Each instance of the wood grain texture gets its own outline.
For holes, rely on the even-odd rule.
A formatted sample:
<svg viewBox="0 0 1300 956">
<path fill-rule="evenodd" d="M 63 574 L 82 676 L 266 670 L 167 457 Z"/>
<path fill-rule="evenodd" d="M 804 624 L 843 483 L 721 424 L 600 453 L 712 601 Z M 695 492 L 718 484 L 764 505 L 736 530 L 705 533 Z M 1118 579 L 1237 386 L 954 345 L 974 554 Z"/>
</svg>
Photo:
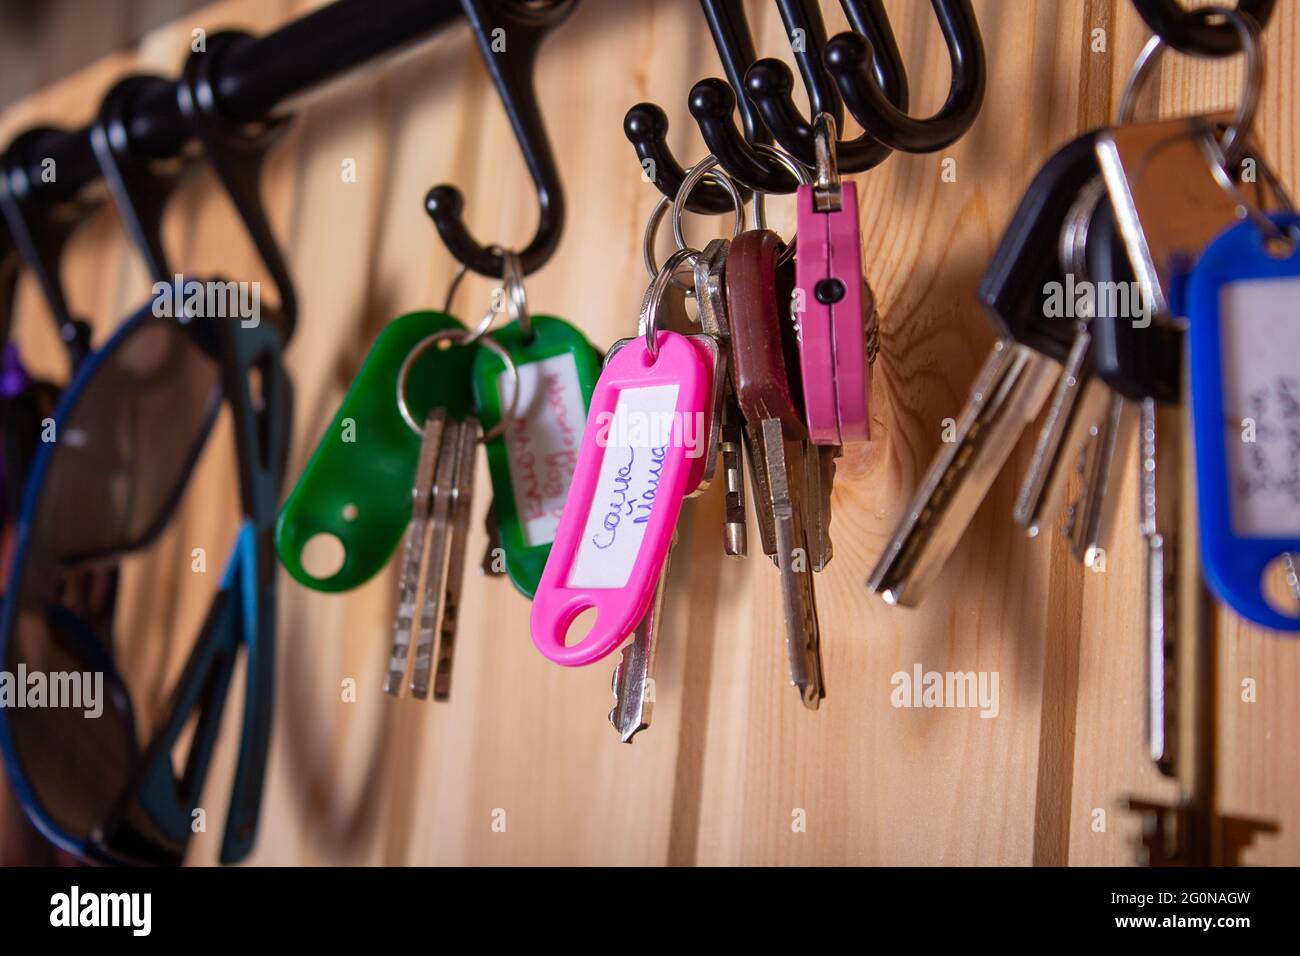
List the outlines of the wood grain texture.
<svg viewBox="0 0 1300 956">
<path fill-rule="evenodd" d="M 777 572 L 761 556 L 738 562 L 721 557 L 721 500 L 715 492 L 689 504 L 673 566 L 652 730 L 623 747 L 606 722 L 611 664 L 562 670 L 539 657 L 527 636 L 528 603 L 503 582 L 468 573 L 452 701 L 441 705 L 385 698 L 380 689 L 396 594 L 392 571 L 344 596 L 315 594 L 281 576 L 275 733 L 255 864 L 1095 864 L 1132 862 L 1136 821 L 1119 807 L 1130 793 L 1168 798 L 1173 790 L 1143 760 L 1142 595 L 1132 452 L 1123 467 L 1117 529 L 1103 574 L 1083 571 L 1055 532 L 1027 540 L 1009 518 L 1032 439 L 1024 439 L 921 609 L 890 609 L 862 587 L 993 340 L 973 292 L 1019 195 L 1040 163 L 1065 139 L 1108 120 L 1146 30 L 1125 0 L 976 0 L 990 65 L 984 112 L 962 141 L 936 155 L 897 155 L 859 178 L 866 268 L 881 311 L 881 349 L 872 399 L 872 441 L 841 458 L 834 493 L 834 561 L 817 580 L 828 695 L 820 712 L 806 712 L 786 683 Z M 431 184 L 457 183 L 475 235 L 519 247 L 536 226 L 533 193 L 503 113 L 464 27 L 312 96 L 268 166 L 264 195 L 297 280 L 302 316 L 287 359 L 297 390 L 291 476 L 302 467 L 378 331 L 392 316 L 440 304 L 454 269 L 421 205 Z M 673 149 L 687 163 L 704 151 L 685 104 L 690 85 L 721 70 L 696 5 L 686 0 L 586 3 L 541 51 L 538 88 L 567 188 L 568 226 L 554 261 L 527 282 L 531 307 L 576 321 L 601 348 L 632 331 L 647 278 L 639 260 L 642 226 L 656 199 L 620 129 L 626 108 L 648 98 L 669 111 Z M 1230 812 L 1274 818 L 1283 828 L 1247 854 L 1254 863 L 1300 863 L 1300 755 L 1292 731 L 1300 722 L 1300 647 L 1220 615 L 1220 798 Z M 228 427 L 216 436 L 173 527 L 126 573 L 119 623 L 133 689 L 154 710 L 185 656 L 232 535 L 236 503 Z M 175 75 L 195 27 L 266 30 L 315 6 L 300 0 L 224 0 L 150 34 L 135 53 L 110 57 L 4 111 L 0 135 L 34 121 L 83 124 L 113 79 L 136 67 Z M 110 211 L 100 214 L 76 239 L 65 272 L 75 310 L 92 318 L 98 342 L 148 289 Z M 176 197 L 165 228 L 174 261 L 188 272 L 259 276 L 259 265 L 204 172 Z M 1296 88 L 1300 11 L 1281 3 L 1266 34 L 1267 77 L 1257 139 L 1286 183 L 1297 182 Z M 1000 712 L 893 708 L 891 676 L 919 664 L 926 670 L 997 672 Z M 947 55 L 926 3 L 888 0 L 919 114 L 938 108 L 947 86 Z M 1233 103 L 1239 68 L 1170 56 L 1144 107 L 1169 115 Z M 204 800 L 209 826 L 193 845 L 192 862 L 214 862 L 234 754 L 236 691 Z M 38 371 L 62 377 L 64 363 L 35 290 L 24 281 L 16 337 Z M 788 44 L 772 4 L 749 3 L 759 54 L 788 56 Z M 470 555 L 481 554 L 487 471 L 480 467 Z M 459 293 L 458 310 L 476 314 L 491 284 L 471 279 Z M 789 234 L 794 203 L 770 200 L 772 227 Z M 208 552 L 207 577 L 190 572 L 195 547 Z M 844 25 L 836 5 L 824 4 L 832 34 Z M 691 222 L 696 240 L 725 225 Z M 1258 702 L 1241 700 L 1245 678 L 1256 682 Z M 345 680 L 356 680 L 357 702 L 342 702 Z M 1105 52 L 1094 52 L 1095 28 L 1105 29 Z M 941 177 L 947 159 L 955 160 L 956 182 Z M 354 160 L 355 183 L 340 174 Z"/>
</svg>

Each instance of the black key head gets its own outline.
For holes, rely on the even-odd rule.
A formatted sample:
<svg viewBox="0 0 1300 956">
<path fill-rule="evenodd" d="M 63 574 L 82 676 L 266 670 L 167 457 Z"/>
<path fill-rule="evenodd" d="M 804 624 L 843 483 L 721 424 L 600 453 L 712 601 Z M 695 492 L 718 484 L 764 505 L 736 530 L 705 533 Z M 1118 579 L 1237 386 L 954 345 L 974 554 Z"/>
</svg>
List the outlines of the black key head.
<svg viewBox="0 0 1300 956">
<path fill-rule="evenodd" d="M 1183 334 L 1181 330 L 1143 310 L 1144 297 L 1141 293 L 1109 200 L 1099 203 L 1089 223 L 1086 250 L 1089 278 L 1094 284 L 1094 315 L 1090 324 L 1094 373 L 1108 386 L 1126 398 L 1137 400 L 1152 398 L 1162 402 L 1178 402 L 1181 398 L 1181 381 Z"/>
<path fill-rule="evenodd" d="M 1049 159 L 1032 180 L 1002 238 L 981 281 L 977 295 L 1000 336 L 1009 337 L 1057 361 L 1064 362 L 1074 338 L 1076 318 L 1072 308 L 1074 284 L 1062 269 L 1059 252 L 1061 232 L 1080 191 L 1100 173 L 1095 147 L 1098 131 L 1087 132 L 1061 148 Z"/>
</svg>

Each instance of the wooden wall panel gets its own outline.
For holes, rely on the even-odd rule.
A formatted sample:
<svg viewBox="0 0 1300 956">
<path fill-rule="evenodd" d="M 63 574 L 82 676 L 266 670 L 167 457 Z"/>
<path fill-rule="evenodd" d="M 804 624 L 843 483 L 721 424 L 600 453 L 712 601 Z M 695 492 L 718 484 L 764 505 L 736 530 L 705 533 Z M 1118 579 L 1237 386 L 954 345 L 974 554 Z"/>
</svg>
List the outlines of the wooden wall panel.
<svg viewBox="0 0 1300 956">
<path fill-rule="evenodd" d="M 307 592 L 282 575 L 275 735 L 256 864 L 1091 864 L 1132 862 L 1136 823 L 1118 804 L 1127 794 L 1171 795 L 1142 758 L 1141 577 L 1131 454 L 1120 483 L 1118 528 L 1103 575 L 1079 569 L 1057 533 L 1029 541 L 1013 527 L 1009 511 L 1031 444 L 1023 440 L 925 604 L 918 610 L 889 609 L 862 584 L 940 442 L 943 419 L 956 416 L 993 336 L 973 297 L 982 270 L 1029 177 L 1059 143 L 1109 118 L 1146 31 L 1125 0 L 979 0 L 976 5 L 989 57 L 988 93 L 979 121 L 959 143 L 933 156 L 897 155 L 859 179 L 867 269 L 883 318 L 871 441 L 841 458 L 834 496 L 834 562 L 817 580 L 829 698 L 818 713 L 805 712 L 786 683 L 776 573 L 763 558 L 722 559 L 718 495 L 690 503 L 674 562 L 653 729 L 623 747 L 606 724 L 612 661 L 578 671 L 553 667 L 530 646 L 526 602 L 506 584 L 469 573 L 452 702 L 391 701 L 379 691 L 394 604 L 391 572 L 344 596 Z M 301 468 L 381 326 L 400 313 L 441 304 L 454 267 L 421 207 L 428 186 L 453 181 L 465 192 L 475 234 L 519 247 L 535 227 L 534 199 L 506 120 L 464 27 L 310 97 L 267 169 L 265 195 L 297 280 L 302 316 L 287 361 L 297 387 L 292 475 Z M 656 198 L 620 129 L 627 107 L 648 98 L 669 111 L 673 149 L 687 162 L 704 150 L 684 104 L 692 83 L 721 69 L 693 2 L 588 3 L 542 49 L 539 90 L 568 191 L 568 228 L 554 261 L 527 283 L 532 309 L 577 321 L 600 347 L 632 332 L 646 277 L 640 262 L 641 229 Z M 1220 615 L 1222 800 L 1231 811 L 1279 820 L 1281 834 L 1261 841 L 1247 859 L 1264 864 L 1300 862 L 1300 753 L 1294 745 L 1300 648 Z M 175 524 L 126 577 L 120 629 L 132 637 L 127 661 L 138 693 L 156 700 L 178 668 L 213 586 L 190 573 L 191 549 L 203 546 L 219 569 L 234 523 L 233 465 L 226 431 L 219 434 Z M 195 27 L 266 30 L 315 6 L 300 0 L 224 0 L 150 34 L 135 53 L 112 56 L 4 111 L 2 135 L 35 121 L 83 124 L 113 79 L 134 67 L 175 74 Z M 76 309 L 92 317 L 100 340 L 148 287 L 109 212 L 79 236 L 65 271 Z M 179 194 L 166 227 L 173 258 L 185 271 L 257 276 L 259 267 L 206 174 Z M 1257 137 L 1285 181 L 1296 182 L 1295 50 L 1300 49 L 1300 12 L 1283 3 L 1267 32 L 1267 87 Z M 890 676 L 919 664 L 926 670 L 997 672 L 1000 711 L 895 709 Z M 947 86 L 947 55 L 926 3 L 888 0 L 919 112 L 938 108 Z M 1235 67 L 1170 57 L 1146 106 L 1169 114 L 1231 103 L 1239 85 Z M 34 368 L 62 376 L 62 359 L 34 289 L 23 285 L 18 337 Z M 193 846 L 193 863 L 214 861 L 234 753 L 223 738 L 205 799 L 210 825 Z M 788 56 L 779 18 L 769 3 L 749 3 L 760 53 Z M 480 554 L 487 481 L 480 468 L 471 556 Z M 490 283 L 469 280 L 457 309 L 477 314 Z M 773 226 L 789 234 L 793 203 L 777 197 L 768 203 Z M 1258 702 L 1240 700 L 1245 677 L 1257 681 Z M 1105 52 L 1093 51 L 1093 29 L 1106 30 Z M 347 679 L 356 680 L 358 701 L 341 700 Z M 956 181 L 943 181 L 944 160 L 955 160 Z M 693 237 L 722 227 L 692 222 Z"/>
</svg>

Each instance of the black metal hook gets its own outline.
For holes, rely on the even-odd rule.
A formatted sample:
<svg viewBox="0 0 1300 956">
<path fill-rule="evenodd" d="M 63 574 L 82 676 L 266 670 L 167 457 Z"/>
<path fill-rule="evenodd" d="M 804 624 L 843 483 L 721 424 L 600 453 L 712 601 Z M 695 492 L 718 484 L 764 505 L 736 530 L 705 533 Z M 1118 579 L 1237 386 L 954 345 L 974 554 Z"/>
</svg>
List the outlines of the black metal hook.
<svg viewBox="0 0 1300 956">
<path fill-rule="evenodd" d="M 66 197 L 51 189 L 49 200 L 35 195 L 29 169 L 48 169 L 53 181 L 57 182 L 57 168 L 52 163 L 47 167 L 40 158 L 47 155 L 44 145 L 65 135 L 64 131 L 49 127 L 37 127 L 25 131 L 16 138 L 0 159 L 0 209 L 8 226 L 9 236 L 21 260 L 36 278 L 53 317 L 57 331 L 67 350 L 74 371 L 89 353 L 90 331 L 88 323 L 71 315 L 60 277 L 60 264 L 64 247 L 73 232 L 95 206 L 76 197 Z"/>
<path fill-rule="evenodd" d="M 766 124 L 781 147 L 807 166 L 815 166 L 815 143 L 812 124 L 801 115 L 792 98 L 793 79 L 789 68 L 780 60 L 770 58 L 757 61 L 746 74 L 745 87 L 748 98 L 755 102 Z M 890 22 L 880 0 L 841 0 L 852 29 L 871 39 L 873 77 L 884 95 L 899 111 L 908 109 L 908 84 Z M 836 141 L 835 152 L 839 168 L 845 172 L 861 172 L 876 166 L 890 155 L 893 150 L 866 132 L 851 141 Z M 818 27 L 815 50 L 816 69 L 829 78 L 820 54 L 827 42 L 819 13 L 807 10 L 803 0 L 780 0 L 781 13 L 788 32 L 793 36 L 797 13 L 806 21 L 814 16 Z M 811 116 L 827 111 L 835 118 L 837 129 L 843 124 L 841 102 L 836 94 L 834 111 L 820 106 L 810 96 Z M 795 52 L 795 57 L 815 58 L 812 52 Z"/>
<path fill-rule="evenodd" d="M 1172 47 L 1185 54 L 1212 57 L 1226 56 L 1240 51 L 1240 38 L 1230 24 L 1208 22 L 1205 11 L 1187 10 L 1176 0 L 1133 0 L 1134 7 L 1150 28 Z M 1251 16 L 1262 29 L 1267 23 L 1273 11 L 1275 0 L 1238 0 L 1236 8 L 1239 12 Z"/>
<path fill-rule="evenodd" d="M 204 154 L 230 198 L 277 290 L 279 300 L 274 317 L 286 344 L 291 337 L 296 323 L 297 307 L 296 293 L 285 260 L 271 228 L 260 194 L 261 170 L 268 151 L 284 130 L 288 117 L 272 117 L 258 124 L 235 123 L 222 113 L 213 82 L 214 68 L 223 52 L 248 36 L 242 32 L 227 31 L 209 35 L 205 51 L 191 52 L 176 87 L 180 111 L 203 148 Z"/>
<path fill-rule="evenodd" d="M 125 118 L 132 102 L 139 96 L 171 85 L 163 77 L 148 75 L 132 75 L 116 83 L 104 97 L 99 113 L 89 130 L 92 149 L 124 228 L 144 260 L 152 280 L 170 283 L 174 277 L 161 239 L 161 224 L 166 205 L 180 179 L 180 164 L 173 160 L 152 159 L 139 154 L 132 146 Z"/>
<path fill-rule="evenodd" d="M 751 144 L 770 142 L 770 135 L 753 104 L 741 96 L 738 101 L 735 91 L 742 88 L 745 72 L 757 56 L 741 0 L 701 0 L 701 6 L 728 81 L 710 77 L 695 84 L 690 91 L 689 108 L 711 152 L 718 157 L 721 166 L 748 190 L 757 187 L 766 191 L 789 192 L 795 188 L 796 180 L 780 163 L 752 148 Z M 649 177 L 663 195 L 675 198 L 687 173 L 667 145 L 668 120 L 663 110 L 651 102 L 633 105 L 624 118 L 624 131 Z M 696 213 L 721 214 L 733 208 L 732 198 L 722 187 L 706 181 L 699 184 L 687 199 L 687 207 Z M 817 75 L 812 60 L 800 60 L 800 65 L 814 72 L 804 72 L 810 98 L 826 105 L 827 93 L 836 110 L 840 105 L 832 87 Z M 743 135 L 734 124 L 733 113 L 739 105 L 744 129 Z"/>
<path fill-rule="evenodd" d="M 745 187 L 771 193 L 790 193 L 799 183 L 783 164 L 753 146 L 775 140 L 806 164 L 813 165 L 812 125 L 800 115 L 792 97 L 793 75 L 784 62 L 770 57 L 756 62 L 753 42 L 740 0 L 700 0 L 729 83 L 714 77 L 700 81 L 690 91 L 689 108 L 707 145 L 725 171 Z M 844 106 L 821 55 L 827 38 L 819 7 L 807 0 L 778 0 L 778 6 L 814 116 L 825 111 L 842 124 Z M 645 103 L 633 107 L 625 117 L 624 130 L 663 195 L 675 196 L 686 174 L 666 145 L 667 119 L 656 105 Z M 907 101 L 906 83 L 893 36 L 882 10 L 875 20 L 849 12 L 852 23 L 873 30 L 874 73 L 887 95 L 903 109 Z M 874 167 L 890 152 L 865 134 L 854 141 L 836 143 L 839 167 L 848 173 Z M 732 208 L 729 195 L 719 187 L 704 182 L 689 196 L 688 207 L 697 212 L 720 213 Z M 738 129 L 732 116 L 739 106 L 744 130 Z"/>
<path fill-rule="evenodd" d="M 967 130 L 979 112 L 985 90 L 986 68 L 982 39 L 970 0 L 930 0 L 948 49 L 952 76 L 948 97 L 935 116 L 923 119 L 914 118 L 895 105 L 872 76 L 873 50 L 871 42 L 859 32 L 846 32 L 832 39 L 826 48 L 826 64 L 837 83 L 847 109 L 871 136 L 890 147 L 907 152 L 932 152 L 952 143 Z M 859 13 L 867 18 L 884 14 L 870 9 L 879 5 L 879 0 L 858 0 Z"/>
<path fill-rule="evenodd" d="M 571 13 L 577 0 L 554 0 L 544 5 L 524 0 L 460 0 L 486 66 L 506 112 L 538 194 L 539 222 L 531 242 L 518 253 L 525 274 L 534 272 L 548 261 L 559 241 L 563 229 L 565 206 L 562 184 L 541 115 L 534 85 L 534 68 L 541 40 Z M 446 184 L 434 187 L 426 196 L 425 206 L 447 248 L 459 262 L 480 275 L 503 278 L 504 266 L 502 255 L 476 241 L 463 220 L 464 197 L 456 187 Z"/>
</svg>

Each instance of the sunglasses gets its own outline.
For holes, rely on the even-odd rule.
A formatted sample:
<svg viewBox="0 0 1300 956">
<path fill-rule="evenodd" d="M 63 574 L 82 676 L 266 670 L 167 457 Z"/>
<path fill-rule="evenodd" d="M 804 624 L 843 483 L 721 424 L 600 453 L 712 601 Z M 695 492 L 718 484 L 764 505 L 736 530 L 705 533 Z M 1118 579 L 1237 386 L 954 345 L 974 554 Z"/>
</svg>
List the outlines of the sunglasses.
<svg viewBox="0 0 1300 956">
<path fill-rule="evenodd" d="M 80 366 L 53 413 L 53 440 L 41 443 L 30 465 L 0 621 L 0 666 L 11 675 L 47 674 L 103 675 L 97 715 L 75 706 L 0 707 L 0 747 L 16 794 L 36 828 L 56 846 L 91 861 L 114 864 L 176 864 L 183 859 L 216 741 L 231 679 L 241 651 L 245 659 L 244 709 L 239 751 L 220 853 L 221 863 L 237 863 L 251 851 L 255 838 L 269 741 L 274 670 L 275 574 L 272 535 L 287 446 L 291 396 L 280 358 L 281 331 L 274 319 L 249 326 L 234 319 L 169 314 L 150 303 L 130 318 Z M 131 637 L 113 632 L 116 567 L 123 558 L 147 548 L 168 525 L 224 403 L 232 412 L 243 517 L 216 593 L 161 719 L 145 738 L 139 734 L 128 686 L 115 666 L 115 646 Z M 179 773 L 172 756 L 183 734 L 193 728 Z"/>
</svg>

